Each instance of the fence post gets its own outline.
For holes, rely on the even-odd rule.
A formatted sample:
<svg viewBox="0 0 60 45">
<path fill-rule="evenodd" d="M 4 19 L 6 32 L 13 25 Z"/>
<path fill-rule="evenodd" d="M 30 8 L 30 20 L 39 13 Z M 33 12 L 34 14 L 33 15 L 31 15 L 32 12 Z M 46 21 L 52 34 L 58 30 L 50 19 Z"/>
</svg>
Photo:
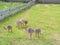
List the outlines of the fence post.
<svg viewBox="0 0 60 45">
<path fill-rule="evenodd" d="M 11 14 L 10 11 L 10 9 L 8 9 L 9 11 L 9 16 Z"/>
</svg>

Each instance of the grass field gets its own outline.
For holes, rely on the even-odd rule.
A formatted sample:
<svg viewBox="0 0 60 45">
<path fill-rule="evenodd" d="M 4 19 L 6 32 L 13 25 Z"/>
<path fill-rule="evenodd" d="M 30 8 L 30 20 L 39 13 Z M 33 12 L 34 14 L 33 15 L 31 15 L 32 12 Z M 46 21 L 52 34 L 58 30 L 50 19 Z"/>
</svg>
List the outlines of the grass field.
<svg viewBox="0 0 60 45">
<path fill-rule="evenodd" d="M 37 4 L 28 9 L 23 10 L 23 11 L 16 14 L 7 18 L 2 21 L 0 21 L 0 38 L 1 36 L 0 41 L 0 45 L 60 45 L 60 4 Z M 42 34 L 41 34 L 39 39 L 36 39 L 38 37 L 35 37 L 35 34 L 33 34 L 33 38 L 35 39 L 37 40 L 33 40 L 34 39 L 31 40 L 28 39 L 28 35 L 24 29 L 17 29 L 15 24 L 16 20 L 21 19 L 19 18 L 23 18 L 27 20 L 28 20 L 29 24 L 28 22 L 28 26 L 32 26 L 34 28 L 38 27 L 41 28 Z M 13 33 L 9 33 L 8 31 L 3 29 L 4 25 L 5 26 L 9 24 L 12 24 L 13 26 Z M 2 39 L 2 37 L 3 37 L 3 38 Z M 27 39 L 26 40 L 26 38 L 27 38 Z"/>
<path fill-rule="evenodd" d="M 24 3 L 18 2 L 13 3 L 11 2 L 0 2 L 0 10 L 3 10 L 11 8 L 17 6 L 22 5 Z"/>
</svg>

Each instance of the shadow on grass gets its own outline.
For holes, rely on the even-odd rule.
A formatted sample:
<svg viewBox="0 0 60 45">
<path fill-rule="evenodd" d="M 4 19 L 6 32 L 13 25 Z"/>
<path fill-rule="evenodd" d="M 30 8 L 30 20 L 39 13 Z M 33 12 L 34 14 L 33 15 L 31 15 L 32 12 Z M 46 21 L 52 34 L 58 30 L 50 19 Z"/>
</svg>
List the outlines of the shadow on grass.
<svg viewBox="0 0 60 45">
<path fill-rule="evenodd" d="M 24 9 L 18 12 L 13 15 L 9 16 L 6 18 L 0 21 L 0 24 L 5 22 L 8 21 L 11 17 L 15 17 L 19 15 L 17 15 L 18 13 L 22 14 L 26 11 L 32 7 L 32 6 L 29 7 Z"/>
</svg>

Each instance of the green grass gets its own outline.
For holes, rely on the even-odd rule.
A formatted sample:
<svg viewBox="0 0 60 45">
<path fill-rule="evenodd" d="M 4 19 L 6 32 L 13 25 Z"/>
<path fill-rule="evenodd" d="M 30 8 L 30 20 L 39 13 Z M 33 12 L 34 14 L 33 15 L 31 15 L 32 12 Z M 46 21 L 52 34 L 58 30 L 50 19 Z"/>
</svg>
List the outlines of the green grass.
<svg viewBox="0 0 60 45">
<path fill-rule="evenodd" d="M 11 2 L 0 2 L 0 10 L 4 10 L 14 7 L 22 5 L 24 3 L 18 2 L 13 2 L 15 3 Z"/>
<path fill-rule="evenodd" d="M 57 41 L 60 39 L 60 4 L 37 4 L 28 9 L 23 10 L 23 11 L 16 14 L 7 18 L 2 21 L 0 21 L 0 37 L 4 37 L 2 38 L 0 38 L 0 45 L 60 45 L 60 42 L 59 44 L 60 41 Z M 42 34 L 41 34 L 39 39 L 35 40 L 30 40 L 28 39 L 28 35 L 26 31 L 23 29 L 17 29 L 16 27 L 16 23 L 15 25 L 16 20 L 21 19 L 19 18 L 23 18 L 27 20 L 28 20 L 29 24 L 28 22 L 28 26 L 32 26 L 34 28 L 38 28 L 36 27 L 41 28 Z M 9 24 L 12 24 L 13 26 L 13 31 L 12 29 L 13 33 L 9 33 L 8 31 L 3 29 L 4 25 L 5 26 Z M 34 39 L 37 38 L 37 36 L 36 38 L 34 33 L 33 36 Z M 18 38 L 23 38 L 21 39 Z M 27 38 L 27 39 L 26 40 L 26 38 Z"/>
</svg>

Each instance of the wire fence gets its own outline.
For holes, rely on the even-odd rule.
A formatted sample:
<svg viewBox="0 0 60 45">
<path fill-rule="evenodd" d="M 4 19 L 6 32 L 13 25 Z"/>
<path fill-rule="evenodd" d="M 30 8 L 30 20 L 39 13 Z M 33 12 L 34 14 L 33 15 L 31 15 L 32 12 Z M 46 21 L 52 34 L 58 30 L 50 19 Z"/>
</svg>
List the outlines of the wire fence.
<svg viewBox="0 0 60 45">
<path fill-rule="evenodd" d="M 35 1 L 45 4 L 43 3 L 48 4 L 46 3 L 51 4 L 60 4 L 60 0 L 37 0 Z"/>
<path fill-rule="evenodd" d="M 24 9 L 29 7 L 30 6 L 34 5 L 35 4 L 35 0 L 33 0 L 23 5 L 14 7 L 15 8 L 10 8 L 6 10 L 0 11 L 0 20 L 2 20 L 7 17 L 16 13 Z"/>
</svg>

